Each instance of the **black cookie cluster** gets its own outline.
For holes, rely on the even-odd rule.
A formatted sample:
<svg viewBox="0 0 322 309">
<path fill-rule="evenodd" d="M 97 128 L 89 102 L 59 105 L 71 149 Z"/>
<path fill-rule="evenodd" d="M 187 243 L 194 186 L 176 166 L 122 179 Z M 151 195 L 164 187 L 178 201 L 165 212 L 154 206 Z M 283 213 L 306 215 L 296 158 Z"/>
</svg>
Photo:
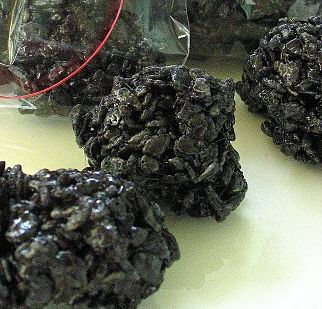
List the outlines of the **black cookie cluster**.
<svg viewBox="0 0 322 309">
<path fill-rule="evenodd" d="M 25 4 L 24 8 L 26 15 L 18 37 L 21 45 L 14 63 L 14 68 L 22 73 L 25 80 L 24 91 L 35 92 L 46 88 L 61 80 L 77 69 L 95 49 L 105 36 L 109 28 L 106 23 L 112 21 L 115 16 L 116 1 L 113 5 L 101 0 L 94 3 L 86 1 L 74 1 L 60 0 L 47 3 L 40 1 L 31 1 Z M 126 5 L 110 39 L 102 51 L 86 69 L 69 81 L 49 93 L 48 97 L 33 102 L 37 109 L 35 113 L 41 116 L 56 114 L 67 114 L 71 110 L 67 108 L 80 103 L 86 105 L 94 105 L 99 103 L 102 96 L 108 95 L 111 90 L 114 76 L 129 77 L 141 70 L 147 64 L 161 64 L 165 62 L 164 56 L 151 47 L 145 39 L 141 29 L 137 24 L 137 16 L 130 11 Z"/>
<path fill-rule="evenodd" d="M 65 304 L 75 307 L 119 309 L 135 308 L 141 300 L 156 291 L 162 282 L 165 269 L 180 256 L 176 242 L 164 227 L 162 213 L 157 205 L 146 200 L 142 193 L 131 182 L 96 171 L 59 170 L 55 171 L 42 170 L 34 175 L 27 175 L 23 173 L 20 166 L 5 169 L 5 165 L 1 162 L 0 193 L 0 248 L 0 308 L 42 308 L 49 304 Z"/>
<path fill-rule="evenodd" d="M 127 54 L 127 56 L 121 55 L 116 51 L 104 51 L 91 62 L 86 69 L 66 83 L 51 91 L 46 98 L 42 97 L 38 100 L 31 102 L 38 108 L 32 112 L 39 116 L 62 115 L 68 115 L 72 107 L 80 103 L 83 105 L 91 106 L 99 104 L 101 98 L 110 94 L 115 76 L 119 76 L 128 77 L 140 71 L 145 65 L 154 63 L 159 64 L 164 63 L 164 57 L 152 51 L 144 41 L 133 43 L 131 50 Z M 48 87 L 61 79 L 67 72 L 71 72 L 81 65 L 81 61 L 77 60 L 76 65 L 71 68 L 69 66 L 67 71 L 54 61 L 51 67 L 48 67 L 48 59 L 51 57 L 56 58 L 51 51 L 50 56 L 45 52 L 37 56 L 34 55 L 34 48 L 29 48 L 24 56 L 23 62 L 17 61 L 16 65 L 22 69 L 27 79 L 28 92 L 34 92 Z M 34 78 L 40 72 L 50 72 L 45 79 L 39 78 Z M 59 76 L 51 75 L 51 72 L 59 72 L 63 74 Z M 36 46 L 37 52 L 43 49 Z"/>
<path fill-rule="evenodd" d="M 143 181 L 147 190 L 158 203 L 168 206 L 177 213 L 186 213 L 197 217 L 212 216 L 219 221 L 223 220 L 241 203 L 248 187 L 239 166 L 239 156 L 230 143 L 235 137 L 233 126 L 235 121 L 234 83 L 231 79 L 223 81 L 212 77 L 199 69 L 192 69 L 182 66 L 167 66 L 165 67 L 148 67 L 131 78 L 117 78 L 111 95 L 102 100 L 100 105 L 91 109 L 79 105 L 72 112 L 72 121 L 78 144 L 83 147 L 92 167 L 99 168 L 114 174 L 119 174 L 136 181 Z"/>
<path fill-rule="evenodd" d="M 281 147 L 282 152 L 304 162 L 317 163 L 322 163 L 322 23 L 321 18 L 315 17 L 306 22 L 284 19 L 280 21 L 279 25 L 263 38 L 258 49 L 249 56 L 245 64 L 242 80 L 237 86 L 238 91 L 242 98 L 249 107 L 250 111 L 264 115 L 265 119 L 262 125 L 263 132 L 273 138 L 274 143 Z"/>
</svg>

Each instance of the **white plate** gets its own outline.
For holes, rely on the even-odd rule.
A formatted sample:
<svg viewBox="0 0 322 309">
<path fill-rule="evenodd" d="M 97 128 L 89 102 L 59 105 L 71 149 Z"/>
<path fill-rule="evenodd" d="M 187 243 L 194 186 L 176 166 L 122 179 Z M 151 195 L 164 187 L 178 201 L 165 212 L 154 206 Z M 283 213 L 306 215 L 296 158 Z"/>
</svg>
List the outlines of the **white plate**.
<svg viewBox="0 0 322 309">
<path fill-rule="evenodd" d="M 246 200 L 225 222 L 217 224 L 211 219 L 178 218 L 171 215 L 167 220 L 168 229 L 177 237 L 181 250 L 181 260 L 177 262 L 167 271 L 164 284 L 159 291 L 140 305 L 140 309 L 237 309 L 250 308 L 317 309 L 322 308 L 322 298 L 320 294 L 322 283 L 322 169 L 297 162 L 293 159 L 282 154 L 276 146 L 260 130 L 261 119 L 248 112 L 246 107 L 237 98 L 236 127 L 237 139 L 234 145 L 240 153 L 243 170 L 249 184 L 249 189 Z M 73 134 L 68 120 L 55 117 L 43 118 L 32 116 L 21 116 L 17 111 L 0 109 L 0 160 L 7 160 L 8 166 L 21 162 L 26 172 L 33 172 L 44 167 L 51 169 L 65 168 L 83 168 L 85 164 L 85 157 L 75 144 Z M 240 74 L 240 66 L 214 62 L 201 65 L 207 68 L 213 68 L 214 75 L 225 77 L 229 76 L 238 78 Z"/>
</svg>

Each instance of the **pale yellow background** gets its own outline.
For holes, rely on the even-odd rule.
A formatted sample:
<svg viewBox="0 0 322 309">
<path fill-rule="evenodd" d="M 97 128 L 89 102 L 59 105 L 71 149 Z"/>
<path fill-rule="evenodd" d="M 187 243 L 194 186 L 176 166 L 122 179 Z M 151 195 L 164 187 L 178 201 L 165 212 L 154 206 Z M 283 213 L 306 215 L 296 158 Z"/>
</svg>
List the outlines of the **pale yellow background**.
<svg viewBox="0 0 322 309">
<path fill-rule="evenodd" d="M 246 200 L 224 223 L 217 224 L 211 219 L 195 219 L 170 216 L 167 220 L 167 225 L 177 238 L 181 249 L 182 257 L 166 274 L 165 281 L 160 291 L 142 303 L 140 309 L 260 309 L 264 308 L 303 309 L 322 309 L 322 169 L 297 162 L 291 158 L 284 156 L 260 130 L 261 119 L 248 112 L 237 96 L 236 130 L 237 140 L 234 144 L 241 156 L 242 167 L 249 184 L 249 189 Z M 51 169 L 64 168 L 83 168 L 86 162 L 83 153 L 76 145 L 69 120 L 56 117 L 42 118 L 29 115 L 20 115 L 16 110 L 0 109 L 0 160 L 6 160 L 9 166 L 20 162 L 26 172 L 33 172 L 44 167 Z M 202 66 L 215 75 L 223 78 L 230 76 L 236 79 L 240 77 L 241 66 L 230 63 L 213 62 L 208 64 L 192 63 Z"/>
</svg>

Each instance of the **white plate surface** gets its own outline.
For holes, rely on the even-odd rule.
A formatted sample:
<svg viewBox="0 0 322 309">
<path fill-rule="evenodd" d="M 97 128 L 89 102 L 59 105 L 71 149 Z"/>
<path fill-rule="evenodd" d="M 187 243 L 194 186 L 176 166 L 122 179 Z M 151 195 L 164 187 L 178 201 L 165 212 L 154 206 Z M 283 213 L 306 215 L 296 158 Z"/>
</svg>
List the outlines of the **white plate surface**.
<svg viewBox="0 0 322 309">
<path fill-rule="evenodd" d="M 298 309 L 317 309 L 322 308 L 321 288 L 322 284 L 322 168 L 303 164 L 283 155 L 275 145 L 260 130 L 261 118 L 250 113 L 237 96 L 236 129 L 237 139 L 234 144 L 241 156 L 242 167 L 249 184 L 247 197 L 241 206 L 223 223 L 217 224 L 211 219 L 195 219 L 170 216 L 167 220 L 167 226 L 177 238 L 181 249 L 181 260 L 177 262 L 167 271 L 164 284 L 158 292 L 140 305 L 141 309 L 253 309 L 269 308 Z M 27 115 L 22 116 L 15 109 L 0 109 L 0 160 L 7 160 L 8 166 L 21 162 L 26 172 L 33 172 L 44 167 L 51 169 L 64 168 L 84 168 L 85 158 L 81 150 L 76 146 L 70 124 L 68 120 L 54 117 L 48 119 Z M 192 65 L 201 65 L 215 75 L 223 78 L 229 76 L 239 79 L 241 66 L 226 63 L 214 62 L 201 64 L 196 62 Z"/>
</svg>

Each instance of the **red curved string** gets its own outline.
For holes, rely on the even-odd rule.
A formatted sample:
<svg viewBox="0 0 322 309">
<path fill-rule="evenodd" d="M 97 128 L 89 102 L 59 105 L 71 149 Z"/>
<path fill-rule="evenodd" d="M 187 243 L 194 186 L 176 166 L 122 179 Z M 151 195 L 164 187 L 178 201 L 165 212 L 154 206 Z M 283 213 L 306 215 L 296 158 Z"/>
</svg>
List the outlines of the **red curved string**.
<svg viewBox="0 0 322 309">
<path fill-rule="evenodd" d="M 110 29 L 104 38 L 95 51 L 91 55 L 82 65 L 69 75 L 58 82 L 49 87 L 39 91 L 24 95 L 18 96 L 0 96 L 0 99 L 26 99 L 34 97 L 43 94 L 52 90 L 60 86 L 84 70 L 93 59 L 98 55 L 105 45 L 109 39 L 120 17 L 124 4 L 124 0 L 119 0 L 119 5 L 118 10 L 116 16 L 111 25 Z"/>
</svg>

